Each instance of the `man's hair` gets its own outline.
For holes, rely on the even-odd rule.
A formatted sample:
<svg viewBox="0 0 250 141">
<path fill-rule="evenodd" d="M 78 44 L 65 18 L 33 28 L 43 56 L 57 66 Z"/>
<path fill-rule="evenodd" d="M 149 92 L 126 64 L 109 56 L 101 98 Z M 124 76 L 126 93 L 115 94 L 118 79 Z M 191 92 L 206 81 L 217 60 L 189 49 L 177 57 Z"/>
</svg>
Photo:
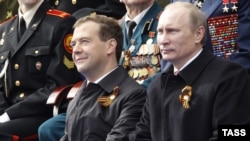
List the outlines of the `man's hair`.
<svg viewBox="0 0 250 141">
<path fill-rule="evenodd" d="M 75 28 L 86 22 L 91 21 L 96 23 L 100 25 L 99 37 L 101 41 L 106 41 L 113 38 L 114 39 L 115 39 L 117 43 L 116 52 L 116 58 L 119 63 L 119 59 L 120 59 L 123 47 L 123 34 L 122 29 L 117 20 L 113 18 L 102 15 L 92 14 L 78 19 L 74 25 L 73 28 Z M 94 26 L 93 28 L 95 28 Z"/>
<path fill-rule="evenodd" d="M 175 2 L 173 3 L 172 3 L 166 6 L 165 9 L 171 8 L 182 7 L 186 9 L 187 9 L 188 13 L 187 13 L 189 17 L 190 29 L 193 31 L 195 31 L 198 27 L 203 26 L 205 28 L 205 32 L 207 29 L 207 21 L 205 13 L 204 13 L 198 8 L 194 5 L 188 2 Z M 202 40 L 201 39 L 201 44 L 204 45 L 205 45 L 206 39 L 206 31 L 205 34 Z"/>
</svg>

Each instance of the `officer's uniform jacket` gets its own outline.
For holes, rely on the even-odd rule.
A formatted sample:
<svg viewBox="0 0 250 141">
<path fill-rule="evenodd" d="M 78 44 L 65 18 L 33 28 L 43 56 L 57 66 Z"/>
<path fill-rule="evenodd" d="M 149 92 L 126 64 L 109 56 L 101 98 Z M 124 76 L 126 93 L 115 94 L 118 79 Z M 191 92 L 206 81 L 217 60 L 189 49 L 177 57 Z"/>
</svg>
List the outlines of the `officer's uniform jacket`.
<svg viewBox="0 0 250 141">
<path fill-rule="evenodd" d="M 158 72 L 160 72 L 160 51 L 158 46 L 156 43 L 157 39 L 157 29 L 158 19 L 162 11 L 162 9 L 156 1 L 152 6 L 146 13 L 139 23 L 138 24 L 132 36 L 130 41 L 128 41 L 127 36 L 127 30 L 125 21 L 124 17 L 122 23 L 123 31 L 124 35 L 123 54 L 120 61 L 120 64 L 124 66 L 128 71 L 131 77 L 141 84 L 142 84 L 144 80 L 152 76 Z M 148 40 L 152 41 L 147 44 Z"/>
<path fill-rule="evenodd" d="M 0 115 L 5 111 L 9 115 L 10 119 L 13 119 L 21 117 L 39 115 L 50 115 L 53 113 L 48 111 L 49 110 L 46 101 L 52 90 L 60 85 L 71 84 L 77 82 L 80 77 L 75 67 L 71 57 L 72 50 L 69 45 L 70 40 L 72 36 L 72 26 L 76 20 L 71 16 L 64 12 L 54 10 L 50 10 L 50 7 L 47 3 L 43 2 L 35 14 L 30 24 L 20 40 L 18 42 L 18 16 L 11 19 L 0 27 L 0 96 Z"/>
<path fill-rule="evenodd" d="M 65 134 L 60 141 L 87 141 L 91 140 L 96 141 L 128 141 L 128 134 L 135 129 L 135 124 L 139 121 L 143 106 L 145 101 L 146 95 L 146 90 L 142 86 L 137 83 L 128 75 L 126 70 L 121 66 L 120 66 L 102 79 L 98 84 L 90 83 L 86 86 L 81 86 L 80 90 L 76 94 L 75 98 L 71 101 L 68 107 L 66 115 L 66 123 Z M 107 97 L 111 97 L 111 103 L 105 103 L 108 102 Z"/>
<path fill-rule="evenodd" d="M 218 139 L 218 125 L 250 125 L 250 107 L 249 103 L 250 81 L 246 70 L 242 68 L 237 64 L 213 55 L 209 51 L 203 50 L 202 53 L 176 76 L 173 73 L 173 66 L 154 79 L 151 83 L 148 89 L 146 102 L 141 121 L 138 125 L 136 141 L 214 141 Z M 181 102 L 180 95 L 187 94 L 191 92 L 190 101 L 188 101 L 189 108 L 184 108 L 184 101 Z M 188 86 L 191 86 L 192 90 L 188 91 L 182 93 L 183 89 Z"/>
</svg>

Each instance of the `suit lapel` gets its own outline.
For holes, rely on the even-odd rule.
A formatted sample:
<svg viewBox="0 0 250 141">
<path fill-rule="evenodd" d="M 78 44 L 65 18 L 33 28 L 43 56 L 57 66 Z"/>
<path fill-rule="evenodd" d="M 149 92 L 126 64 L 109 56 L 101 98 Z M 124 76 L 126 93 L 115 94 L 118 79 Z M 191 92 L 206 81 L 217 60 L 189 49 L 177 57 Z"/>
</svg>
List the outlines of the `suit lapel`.
<svg viewBox="0 0 250 141">
<path fill-rule="evenodd" d="M 16 18 L 12 24 L 7 32 L 6 38 L 7 40 L 6 39 L 6 43 L 8 50 L 10 50 L 12 53 L 10 54 L 13 54 L 14 50 L 15 51 L 18 45 L 18 18 Z"/>
</svg>

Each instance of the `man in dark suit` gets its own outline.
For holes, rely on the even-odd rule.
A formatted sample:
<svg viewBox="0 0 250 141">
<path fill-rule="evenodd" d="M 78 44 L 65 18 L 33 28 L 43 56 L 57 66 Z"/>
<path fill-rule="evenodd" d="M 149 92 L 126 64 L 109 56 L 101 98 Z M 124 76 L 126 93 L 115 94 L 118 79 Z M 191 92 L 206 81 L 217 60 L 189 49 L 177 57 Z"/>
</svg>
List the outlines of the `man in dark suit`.
<svg viewBox="0 0 250 141">
<path fill-rule="evenodd" d="M 0 55 L 1 57 L 0 66 L 0 137 L 1 141 L 6 141 L 16 137 L 21 138 L 37 133 L 37 130 L 40 124 L 52 116 L 52 109 L 45 104 L 49 95 L 55 88 L 61 85 L 65 85 L 74 83 L 80 80 L 80 76 L 75 67 L 71 57 L 72 49 L 69 44 L 72 36 L 72 26 L 75 22 L 75 18 L 64 12 L 50 9 L 50 5 L 42 0 L 29 1 L 23 0 L 18 0 L 20 9 L 17 16 L 9 20 L 0 26 Z M 24 32 L 20 35 L 22 28 Z"/>
<path fill-rule="evenodd" d="M 122 141 L 127 141 L 129 133 L 135 129 L 135 125 L 139 120 L 146 95 L 146 90 L 130 77 L 127 72 L 123 67 L 118 65 L 122 50 L 123 42 L 123 35 L 122 30 L 117 21 L 112 18 L 100 15 L 91 15 L 78 19 L 74 26 L 74 31 L 71 43 L 73 50 L 72 56 L 78 71 L 87 79 L 78 91 L 74 99 L 69 104 L 66 115 L 66 121 L 65 134 L 59 141 L 86 141 L 90 140 L 97 141 L 111 140 Z"/>
<path fill-rule="evenodd" d="M 206 28 L 206 18 L 205 14 L 192 4 L 184 2 L 175 2 L 166 7 L 159 20 L 157 31 L 158 31 L 157 41 L 158 41 L 163 59 L 171 62 L 172 66 L 164 72 L 163 72 L 152 81 L 148 89 L 147 97 L 141 120 L 137 125 L 135 134 L 131 134 L 131 140 L 136 141 L 217 141 L 219 132 L 223 132 L 218 129 L 218 125 L 234 125 L 235 129 L 241 126 L 250 124 L 250 107 L 249 103 L 250 95 L 250 79 L 246 70 L 238 64 L 220 57 L 215 56 L 210 52 L 204 49 Z M 242 140 L 238 139 L 236 136 L 235 140 Z"/>
<path fill-rule="evenodd" d="M 95 1 L 92 1 L 86 5 L 85 1 L 77 1 L 73 7 L 72 6 L 71 0 L 61 0 L 58 6 L 59 7 L 54 7 L 65 11 L 70 7 L 73 8 L 71 12 L 74 17 L 78 19 L 85 16 L 92 14 L 97 14 L 104 15 L 115 18 L 116 19 L 121 19 L 124 15 L 127 12 L 123 3 L 119 2 L 119 0 L 105 0 L 105 3 L 101 4 L 97 7 L 90 5 Z M 65 117 L 66 117 L 65 113 L 60 113 L 60 114 L 52 118 L 51 118 L 42 124 L 39 128 L 39 140 L 42 141 L 46 141 L 48 140 L 53 141 L 57 141 L 62 137 L 65 125 Z"/>
<path fill-rule="evenodd" d="M 203 11 L 206 15 L 208 24 L 207 39 L 206 43 L 205 48 L 211 51 L 216 55 L 222 57 L 227 58 L 243 66 L 248 72 L 250 75 L 250 45 L 249 47 L 250 41 L 250 17 L 249 19 L 250 11 L 250 0 L 183 0 L 188 2 L 193 3 Z M 181 0 L 172 0 L 172 2 L 179 1 Z"/>
</svg>

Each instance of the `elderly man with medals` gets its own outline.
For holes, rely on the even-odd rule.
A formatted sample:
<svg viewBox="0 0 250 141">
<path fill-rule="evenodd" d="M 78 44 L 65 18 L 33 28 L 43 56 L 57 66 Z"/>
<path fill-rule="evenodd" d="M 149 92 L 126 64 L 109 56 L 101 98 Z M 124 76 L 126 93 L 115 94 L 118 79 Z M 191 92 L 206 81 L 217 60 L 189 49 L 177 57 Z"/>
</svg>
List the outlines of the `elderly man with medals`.
<svg viewBox="0 0 250 141">
<path fill-rule="evenodd" d="M 126 14 L 122 20 L 122 25 L 123 29 L 124 37 L 123 55 L 120 62 L 128 71 L 129 75 L 133 78 L 140 84 L 146 87 L 150 81 L 161 69 L 160 57 L 160 53 L 159 48 L 156 42 L 156 28 L 158 23 L 158 19 L 162 11 L 161 6 L 154 0 L 137 1 L 119 0 L 125 4 L 127 10 Z M 129 22 L 134 20 L 135 24 L 133 28 L 134 29 L 130 29 Z M 134 33 L 129 38 L 127 35 L 130 30 Z"/>
</svg>

